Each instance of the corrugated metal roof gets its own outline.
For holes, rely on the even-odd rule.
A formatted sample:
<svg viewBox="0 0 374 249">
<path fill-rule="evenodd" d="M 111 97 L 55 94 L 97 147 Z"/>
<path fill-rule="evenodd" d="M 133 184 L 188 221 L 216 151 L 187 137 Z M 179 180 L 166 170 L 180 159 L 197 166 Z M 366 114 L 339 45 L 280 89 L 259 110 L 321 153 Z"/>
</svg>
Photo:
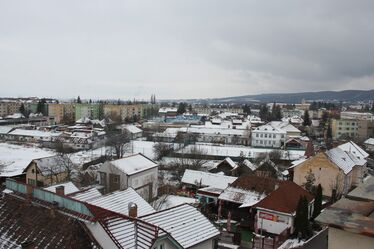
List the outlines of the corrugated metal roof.
<svg viewBox="0 0 374 249">
<path fill-rule="evenodd" d="M 69 196 L 77 200 L 79 200 L 85 202 L 89 201 L 89 200 L 97 198 L 102 196 L 102 194 L 95 188 L 91 188 L 86 190 L 78 192 L 79 193 L 74 193 L 70 195 Z"/>
<path fill-rule="evenodd" d="M 368 157 L 370 155 L 367 153 L 356 144 L 353 142 L 351 141 L 344 144 L 338 146 L 338 148 L 339 148 L 347 152 L 349 152 L 356 156 L 359 159 L 364 159 Z"/>
<path fill-rule="evenodd" d="M 187 204 L 184 204 L 179 206 L 165 210 L 145 216 L 141 217 L 141 219 L 152 224 L 156 225 L 160 227 L 167 232 L 181 245 L 185 248 L 188 248 L 195 245 L 210 239 L 220 234 L 219 232 L 211 222 L 195 208 Z"/>
<path fill-rule="evenodd" d="M 341 169 L 342 169 L 345 174 L 348 174 L 353 168 L 356 164 L 355 163 L 346 152 L 341 149 L 337 147 L 338 148 L 334 148 L 326 152 L 327 155 L 331 161 L 335 164 Z"/>
<path fill-rule="evenodd" d="M 128 215 L 128 205 L 131 201 L 136 204 L 138 208 L 138 216 L 146 215 L 147 214 L 154 213 L 155 211 L 152 206 L 148 203 L 132 188 L 127 189 L 122 191 L 118 191 L 93 199 L 86 200 L 87 202 L 93 205 L 115 212 L 125 215 Z"/>
</svg>

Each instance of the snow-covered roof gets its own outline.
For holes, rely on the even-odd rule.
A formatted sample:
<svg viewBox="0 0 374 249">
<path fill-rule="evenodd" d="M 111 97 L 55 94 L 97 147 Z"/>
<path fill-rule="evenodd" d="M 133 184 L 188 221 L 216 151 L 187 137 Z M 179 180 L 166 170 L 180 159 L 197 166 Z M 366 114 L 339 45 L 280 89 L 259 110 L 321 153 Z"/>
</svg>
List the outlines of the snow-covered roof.
<svg viewBox="0 0 374 249">
<path fill-rule="evenodd" d="M 228 187 L 222 192 L 218 198 L 218 199 L 235 203 L 242 204 L 241 208 L 242 207 L 247 207 L 252 206 L 259 202 L 261 200 L 266 197 L 266 193 L 259 193 L 255 191 L 245 190 L 240 188 L 232 187 Z"/>
<path fill-rule="evenodd" d="M 239 157 L 256 158 L 258 155 L 272 152 L 275 149 L 267 148 L 255 148 L 247 146 L 242 146 L 238 145 L 236 146 L 228 145 L 206 144 L 198 143 L 194 145 L 189 145 L 177 151 L 177 153 L 182 153 L 187 154 L 191 152 L 197 150 L 202 152 L 206 155 L 212 156 L 229 157 Z M 290 150 L 290 149 L 286 151 L 282 151 L 281 159 L 286 160 L 297 160 L 304 157 L 305 151 L 303 150 Z"/>
<path fill-rule="evenodd" d="M 253 133 L 260 132 L 275 133 L 286 134 L 286 131 L 283 130 L 278 128 L 279 127 L 274 127 L 268 124 L 264 124 L 266 125 L 262 125 L 257 127 L 253 130 L 252 131 Z"/>
<path fill-rule="evenodd" d="M 301 131 L 291 124 L 287 122 L 277 121 L 273 121 L 268 124 L 272 126 L 272 127 L 277 128 L 283 130 L 287 132 L 297 132 L 301 133 Z"/>
<path fill-rule="evenodd" d="M 254 164 L 247 159 L 246 158 L 243 162 L 243 166 L 244 165 L 250 169 L 251 171 L 255 171 L 258 167 L 258 166 Z"/>
<path fill-rule="evenodd" d="M 160 227 L 167 232 L 184 248 L 189 248 L 193 246 L 215 237 L 219 235 L 220 233 L 216 227 L 203 215 L 195 208 L 187 204 L 184 204 L 179 206 L 158 212 L 145 216 L 140 218 L 145 221 Z"/>
<path fill-rule="evenodd" d="M 193 170 L 186 169 L 182 178 L 182 183 L 195 185 L 201 187 L 213 187 L 223 189 L 227 188 L 226 187 L 237 179 L 237 177 L 226 176 L 224 175 Z"/>
<path fill-rule="evenodd" d="M 65 195 L 71 194 L 75 192 L 77 192 L 80 190 L 71 182 L 65 182 L 67 183 L 62 183 L 54 185 L 44 188 L 46 190 L 56 193 L 56 188 L 62 186 L 64 187 L 64 191 Z"/>
<path fill-rule="evenodd" d="M 95 199 L 103 195 L 97 190 L 97 189 L 93 187 L 85 190 L 74 193 L 70 195 L 69 196 L 74 199 L 84 202 L 86 202 L 90 200 L 91 199 Z"/>
<path fill-rule="evenodd" d="M 173 112 L 177 112 L 177 108 L 169 107 L 162 107 L 159 109 L 159 113 L 164 113 Z"/>
<path fill-rule="evenodd" d="M 99 198 L 91 199 L 87 200 L 87 202 L 93 205 L 115 212 L 128 216 L 129 214 L 128 205 L 130 202 L 137 204 L 138 216 L 146 215 L 147 214 L 154 213 L 155 211 L 152 206 L 148 203 L 132 188 L 127 189 L 122 191 L 116 191 L 106 195 L 98 197 Z"/>
<path fill-rule="evenodd" d="M 370 139 L 365 140 L 364 144 L 370 145 L 374 145 L 374 138 L 368 138 Z"/>
<path fill-rule="evenodd" d="M 67 168 L 73 166 L 73 164 L 69 158 L 66 158 L 58 155 L 54 155 L 54 156 L 45 157 L 36 159 L 33 159 L 32 162 L 36 163 L 37 167 L 42 174 L 42 175 L 47 176 L 53 174 L 58 174 L 64 172 L 68 170 Z M 25 172 L 27 168 L 23 171 Z"/>
<path fill-rule="evenodd" d="M 232 168 L 233 169 L 237 168 L 238 165 L 229 157 L 227 157 L 221 162 L 225 162 L 224 161 L 228 163 Z"/>
<path fill-rule="evenodd" d="M 119 169 L 126 174 L 130 175 L 146 170 L 159 166 L 154 162 L 140 153 L 137 154 L 132 155 L 116 160 L 109 162 L 114 166 Z"/>
<path fill-rule="evenodd" d="M 347 153 L 341 149 L 337 147 L 338 148 L 334 148 L 326 152 L 327 155 L 331 161 L 335 164 L 341 169 L 343 170 L 345 174 L 348 174 L 353 168 L 356 164 L 355 163 Z"/>
<path fill-rule="evenodd" d="M 211 121 L 212 124 L 221 124 L 222 120 L 219 118 L 213 118 Z"/>
<path fill-rule="evenodd" d="M 5 134 L 9 133 L 12 129 L 15 129 L 13 127 L 5 126 L 0 126 L 0 134 Z"/>
<path fill-rule="evenodd" d="M 37 130 L 30 130 L 20 129 L 16 129 L 8 133 L 10 135 L 22 136 L 39 137 L 49 137 L 58 136 L 62 134 L 61 132 L 49 132 Z"/>
<path fill-rule="evenodd" d="M 143 131 L 134 125 L 128 125 L 124 127 L 126 130 L 133 134 L 141 133 Z"/>
<path fill-rule="evenodd" d="M 20 113 L 14 113 L 14 114 L 6 116 L 6 118 L 11 119 L 25 118 L 25 116 Z"/>
<path fill-rule="evenodd" d="M 219 128 L 212 128 L 193 126 L 195 127 L 184 127 L 180 128 L 181 133 L 182 132 L 191 133 L 205 134 L 220 135 L 232 135 L 245 136 L 249 136 L 249 132 L 246 130 L 239 129 L 223 128 L 217 127 Z"/>
<path fill-rule="evenodd" d="M 351 141 L 348 142 L 338 146 L 341 149 L 347 152 L 351 152 L 354 155 L 359 159 L 364 159 L 368 157 L 370 155 L 367 153 L 355 143 Z"/>
</svg>

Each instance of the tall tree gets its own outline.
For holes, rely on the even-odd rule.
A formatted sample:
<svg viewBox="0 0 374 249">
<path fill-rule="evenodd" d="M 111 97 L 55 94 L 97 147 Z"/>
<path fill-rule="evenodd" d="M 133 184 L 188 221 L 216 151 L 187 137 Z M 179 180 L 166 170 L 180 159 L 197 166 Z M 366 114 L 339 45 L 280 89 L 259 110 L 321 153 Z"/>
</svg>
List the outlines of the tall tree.
<svg viewBox="0 0 374 249">
<path fill-rule="evenodd" d="M 309 126 L 311 125 L 311 121 L 309 116 L 309 112 L 307 109 L 304 114 L 304 117 L 303 126 L 307 127 L 305 126 Z"/>
<path fill-rule="evenodd" d="M 245 104 L 243 107 L 243 111 L 246 115 L 250 115 L 251 114 L 251 110 L 250 105 Z"/>
<path fill-rule="evenodd" d="M 19 109 L 19 111 L 22 115 L 26 117 L 27 115 L 25 107 L 23 103 L 21 103 L 21 105 Z"/>
<path fill-rule="evenodd" d="M 107 132 L 107 145 L 113 149 L 116 157 L 116 159 L 118 159 L 122 158 L 125 152 L 126 147 L 130 141 L 130 135 L 128 131 L 127 130 L 123 130 L 122 133 L 119 133 L 115 131 L 109 130 Z"/>
<path fill-rule="evenodd" d="M 188 104 L 184 102 L 180 102 L 178 105 L 177 112 L 178 114 L 182 114 L 186 112 L 187 105 Z"/>
<path fill-rule="evenodd" d="M 76 102 L 80 104 L 81 102 L 82 104 L 81 99 L 79 95 L 77 98 L 77 101 Z"/>
<path fill-rule="evenodd" d="M 259 115 L 262 120 L 268 121 L 269 119 L 269 112 L 268 108 L 266 104 L 264 104 L 260 106 L 260 108 Z"/>
<path fill-rule="evenodd" d="M 317 217 L 320 213 L 322 209 L 322 188 L 320 184 L 318 184 L 317 189 L 316 189 L 314 197 L 315 197 L 314 203 L 313 218 L 313 219 Z"/>
<path fill-rule="evenodd" d="M 274 102 L 272 107 L 271 116 L 271 120 L 275 121 L 276 120 L 281 120 L 281 109 L 279 105 L 278 105 Z"/>
<path fill-rule="evenodd" d="M 308 217 L 308 201 L 306 197 L 305 196 L 301 196 L 299 200 L 296 212 L 295 220 L 294 221 L 295 233 L 297 237 L 305 239 L 309 237 L 311 234 L 311 230 Z"/>
<path fill-rule="evenodd" d="M 43 97 L 42 99 L 38 101 L 37 108 L 37 113 L 43 113 L 41 114 L 46 115 L 46 109 L 45 107 L 46 101 Z"/>
</svg>

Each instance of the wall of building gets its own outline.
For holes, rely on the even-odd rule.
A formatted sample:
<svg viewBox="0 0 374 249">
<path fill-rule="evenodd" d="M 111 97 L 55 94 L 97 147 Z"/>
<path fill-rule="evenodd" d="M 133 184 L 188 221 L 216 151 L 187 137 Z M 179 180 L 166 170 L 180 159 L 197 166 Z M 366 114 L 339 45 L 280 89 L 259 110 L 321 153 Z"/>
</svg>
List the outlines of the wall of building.
<svg viewBox="0 0 374 249">
<path fill-rule="evenodd" d="M 330 227 L 329 226 L 328 237 L 328 248 L 331 249 L 353 248 L 368 249 L 372 249 L 374 244 L 374 238 L 372 237 L 362 235 L 354 233 L 349 232 L 342 230 Z"/>
<path fill-rule="evenodd" d="M 338 139 L 343 136 L 347 136 L 353 139 L 358 137 L 358 123 L 356 120 L 344 119 L 334 119 L 333 118 L 331 127 L 332 131 L 332 135 L 333 139 Z"/>
<path fill-rule="evenodd" d="M 140 172 L 136 174 L 129 176 L 128 185 L 130 187 L 134 188 L 138 194 L 142 196 L 142 198 L 148 201 L 150 201 L 150 197 L 151 195 L 151 199 L 156 197 L 157 196 L 158 184 L 158 168 L 156 167 L 154 168 Z M 153 185 L 152 186 L 152 193 L 150 196 L 149 189 L 150 189 L 149 184 Z"/>
<path fill-rule="evenodd" d="M 337 192 L 343 192 L 344 186 L 344 180 L 346 177 L 342 171 L 334 164 L 330 161 L 324 153 L 318 153 L 317 155 L 309 159 L 297 166 L 293 168 L 294 174 L 293 181 L 297 184 L 301 186 L 306 182 L 305 178 L 311 170 L 315 177 L 315 185 L 321 184 L 323 191 L 323 195 L 326 196 L 331 197 L 333 188 L 337 186 L 339 188 Z M 348 184 L 348 189 L 351 185 L 351 181 L 346 181 L 346 184 Z M 351 178 L 350 174 L 347 178 Z"/>
</svg>

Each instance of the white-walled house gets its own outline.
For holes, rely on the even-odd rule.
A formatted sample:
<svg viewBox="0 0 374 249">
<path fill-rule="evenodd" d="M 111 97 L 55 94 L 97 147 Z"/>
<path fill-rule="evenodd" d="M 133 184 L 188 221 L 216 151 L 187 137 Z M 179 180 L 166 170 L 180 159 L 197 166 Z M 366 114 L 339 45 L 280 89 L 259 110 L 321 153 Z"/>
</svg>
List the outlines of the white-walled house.
<svg viewBox="0 0 374 249">
<path fill-rule="evenodd" d="M 98 169 L 99 177 L 99 181 L 100 185 L 104 186 L 106 193 L 118 190 L 123 190 L 132 187 L 141 196 L 146 200 L 149 201 L 157 196 L 158 182 L 158 164 L 140 153 L 139 153 L 116 160 L 106 162 Z"/>
<path fill-rule="evenodd" d="M 286 139 L 286 131 L 283 130 L 272 126 L 268 124 L 254 128 L 256 129 L 252 130 L 251 145 L 254 147 L 263 147 L 280 148 L 284 146 Z"/>
</svg>

